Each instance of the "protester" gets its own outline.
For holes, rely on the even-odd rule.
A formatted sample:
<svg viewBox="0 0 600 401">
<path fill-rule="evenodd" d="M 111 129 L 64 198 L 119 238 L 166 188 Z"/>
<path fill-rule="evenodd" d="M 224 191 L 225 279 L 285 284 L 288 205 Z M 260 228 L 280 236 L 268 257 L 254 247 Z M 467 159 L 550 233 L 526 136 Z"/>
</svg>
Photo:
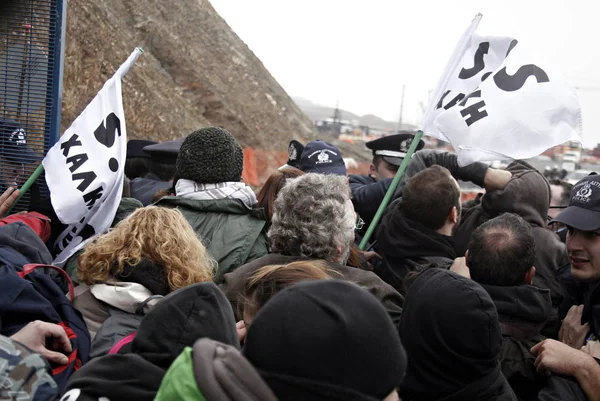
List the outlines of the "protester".
<svg viewBox="0 0 600 401">
<path fill-rule="evenodd" d="M 63 327 L 58 325 L 39 321 L 34 321 L 29 324 L 9 338 L 0 335 L 0 379 L 2 383 L 0 390 L 0 400 L 23 400 L 42 401 L 53 400 L 59 395 L 59 389 L 51 375 L 49 367 L 43 358 L 56 364 L 67 364 L 67 357 L 58 351 L 71 352 L 71 344 Z M 52 350 L 47 348 L 48 340 L 56 345 L 56 349 Z"/>
<path fill-rule="evenodd" d="M 300 169 L 300 158 L 304 150 L 304 145 L 296 140 L 290 140 L 288 147 L 288 159 L 287 163 L 280 167 L 278 170 L 281 170 L 289 168 L 295 168 Z"/>
<path fill-rule="evenodd" d="M 352 193 L 352 201 L 356 211 L 365 222 L 365 232 L 373 219 L 377 210 L 383 199 L 411 144 L 414 139 L 414 133 L 407 132 L 403 132 L 398 134 L 386 136 L 370 141 L 365 144 L 368 149 L 372 150 L 373 156 L 368 175 L 350 175 L 349 180 Z M 425 144 L 421 139 L 415 151 L 421 150 Z"/>
<path fill-rule="evenodd" d="M 135 211 L 112 230 L 87 246 L 78 260 L 78 276 L 83 284 L 76 288 L 74 304 L 82 313 L 93 340 L 92 357 L 105 354 L 121 339 L 136 330 L 142 317 L 160 297 L 195 283 L 212 281 L 215 264 L 187 221 L 179 211 L 150 206 Z"/>
<path fill-rule="evenodd" d="M 407 291 L 406 302 L 399 328 L 400 336 L 407 352 L 408 362 L 407 373 L 401 388 L 401 399 L 416 401 L 421 400 L 468 401 L 473 400 L 516 401 L 517 399 L 501 371 L 499 358 L 502 350 L 502 336 L 496 309 L 492 300 L 485 290 L 476 282 L 446 270 L 432 268 L 414 274 Z M 247 339 L 251 340 L 251 330 Z"/>
<path fill-rule="evenodd" d="M 227 300 L 218 288 L 212 283 L 200 283 L 179 290 L 171 294 L 153 308 L 143 320 L 131 346 L 131 352 L 108 355 L 94 359 L 77 371 L 72 377 L 67 386 L 68 391 L 63 398 L 70 401 L 96 401 L 106 399 L 113 401 L 149 401 L 154 400 L 164 375 L 171 365 L 186 347 L 190 347 L 200 338 L 207 338 L 238 348 L 238 341 L 233 313 Z"/>
<path fill-rule="evenodd" d="M 139 200 L 145 206 L 150 205 L 153 201 L 154 197 L 158 192 L 166 190 L 171 190 L 173 186 L 173 182 L 176 170 L 176 162 L 183 139 L 183 138 L 167 142 L 148 145 L 143 148 L 143 152 L 149 156 L 148 171 L 145 175 L 132 179 L 131 186 L 132 197 Z"/>
<path fill-rule="evenodd" d="M 276 397 L 251 364 L 243 357 L 238 349 L 232 346 L 204 338 L 197 340 L 193 347 L 187 347 L 173 363 L 165 375 L 154 401 L 171 401 L 175 400 L 184 401 L 224 400 L 233 401 L 277 401 Z"/>
<path fill-rule="evenodd" d="M 243 318 L 242 325 L 238 322 L 238 333 L 243 329 L 247 329 L 258 312 L 274 295 L 285 288 L 302 281 L 311 280 L 326 280 L 335 275 L 335 271 L 331 270 L 325 261 L 313 260 L 293 262 L 285 265 L 275 265 L 265 266 L 259 269 L 249 277 L 245 284 L 241 314 Z"/>
<path fill-rule="evenodd" d="M 489 294 L 497 309 L 502 333 L 502 350 L 500 358 L 503 373 L 520 400 L 528 400 L 537 399 L 537 393 L 545 384 L 545 376 L 539 374 L 534 366 L 535 358 L 529 351 L 534 345 L 545 339 L 540 333 L 550 315 L 552 307 L 549 290 L 531 286 L 535 275 L 535 242 L 530 225 L 517 215 L 506 213 L 484 223 L 473 232 L 468 247 L 466 259 L 471 278 L 480 284 Z"/>
<path fill-rule="evenodd" d="M 258 207 L 263 208 L 265 212 L 267 223 L 267 229 L 270 227 L 274 210 L 274 204 L 277 196 L 287 181 L 288 179 L 295 178 L 304 174 L 301 170 L 291 167 L 281 168 L 273 173 L 269 177 L 257 195 L 258 203 Z"/>
<path fill-rule="evenodd" d="M 505 169 L 513 175 L 505 188 L 487 191 L 485 195 L 481 194 L 463 208 L 463 216 L 455 234 L 455 248 L 458 256 L 463 256 L 472 232 L 483 223 L 503 213 L 514 213 L 520 216 L 531 225 L 536 245 L 536 258 L 534 264 L 536 270 L 533 285 L 539 288 L 550 290 L 553 306 L 552 315 L 542 333 L 547 337 L 556 338 L 560 323 L 558 317 L 558 307 L 562 301 L 563 296 L 560 284 L 555 276 L 559 267 L 567 263 L 567 254 L 565 246 L 554 233 L 547 229 L 547 220 L 550 198 L 550 190 L 549 185 L 544 176 L 524 161 L 514 161 Z"/>
<path fill-rule="evenodd" d="M 328 262 L 328 267 L 343 279 L 356 283 L 375 295 L 383 303 L 394 322 L 398 322 L 401 314 L 403 300 L 400 294 L 373 273 L 345 266 L 354 240 L 355 215 L 350 199 L 349 188 L 345 177 L 337 175 L 306 174 L 300 177 L 288 180 L 275 201 L 271 228 L 268 233 L 272 254 L 263 257 L 241 267 L 231 274 L 225 275 L 225 282 L 222 288 L 236 311 L 240 310 L 238 304 L 243 303 L 244 288 L 250 276 L 263 266 L 288 264 L 296 261 L 317 259 Z"/>
<path fill-rule="evenodd" d="M 215 276 L 215 281 L 220 282 L 225 274 L 248 262 L 267 254 L 268 250 L 265 234 L 266 221 L 263 211 L 257 208 L 257 200 L 253 190 L 241 181 L 243 166 L 243 151 L 233 136 L 226 130 L 215 127 L 203 128 L 188 135 L 182 143 L 177 160 L 176 176 L 174 183 L 176 197 L 163 197 L 156 205 L 163 207 L 179 209 L 205 244 L 213 258 L 218 262 L 218 270 Z"/>
<path fill-rule="evenodd" d="M 124 172 L 126 177 L 133 180 L 139 177 L 144 177 L 150 170 L 150 157 L 148 153 L 144 152 L 144 147 L 155 144 L 157 144 L 157 142 L 149 140 L 140 140 L 132 139 L 127 142 L 127 147 L 126 160 Z"/>
<path fill-rule="evenodd" d="M 406 355 L 398 336 L 397 330 L 384 309 L 375 297 L 355 285 L 337 280 L 307 282 L 294 285 L 279 292 L 261 309 L 250 327 L 243 352 L 280 400 L 397 400 L 396 390 L 400 387 L 406 368 Z"/>
<path fill-rule="evenodd" d="M 450 268 L 456 256 L 451 236 L 460 218 L 461 208 L 459 186 L 448 170 L 440 166 L 434 165 L 414 175 L 404 187 L 402 201 L 393 205 L 394 209 L 390 211 L 382 223 L 377 238 L 376 251 L 383 257 L 383 263 L 375 271 L 385 281 L 404 294 L 404 279 L 409 272 L 432 267 Z"/>
<path fill-rule="evenodd" d="M 299 169 L 306 173 L 310 173 L 329 174 L 346 176 L 347 172 L 341 151 L 335 146 L 328 143 L 322 140 L 315 140 L 308 143 L 303 150 L 300 160 L 300 165 Z"/>
</svg>

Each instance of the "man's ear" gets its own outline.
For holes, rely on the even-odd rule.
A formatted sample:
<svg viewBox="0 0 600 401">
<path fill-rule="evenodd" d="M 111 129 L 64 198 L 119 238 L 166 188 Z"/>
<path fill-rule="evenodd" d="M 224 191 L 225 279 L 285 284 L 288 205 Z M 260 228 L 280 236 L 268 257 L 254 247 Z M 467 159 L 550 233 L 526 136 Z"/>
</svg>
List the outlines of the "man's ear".
<svg viewBox="0 0 600 401">
<path fill-rule="evenodd" d="M 449 222 L 455 224 L 457 224 L 459 219 L 459 214 L 458 210 L 456 206 L 454 206 L 451 211 L 448 217 Z"/>
<path fill-rule="evenodd" d="M 531 285 L 535 276 L 536 269 L 533 265 L 527 272 L 525 275 L 524 282 L 524 284 Z"/>
<path fill-rule="evenodd" d="M 469 251 L 468 249 L 465 253 L 465 263 L 468 268 L 470 263 L 469 256 Z"/>
<path fill-rule="evenodd" d="M 375 165 L 374 164 L 370 164 L 369 169 L 369 175 L 372 176 L 376 176 L 377 174 L 377 170 Z"/>
</svg>

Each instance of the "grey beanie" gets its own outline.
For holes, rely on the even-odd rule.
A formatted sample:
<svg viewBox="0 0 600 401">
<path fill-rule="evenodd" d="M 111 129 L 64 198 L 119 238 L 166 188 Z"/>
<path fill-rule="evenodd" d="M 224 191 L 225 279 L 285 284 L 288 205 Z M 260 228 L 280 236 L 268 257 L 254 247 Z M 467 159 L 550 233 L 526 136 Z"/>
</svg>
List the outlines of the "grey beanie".
<svg viewBox="0 0 600 401">
<path fill-rule="evenodd" d="M 243 166 L 243 150 L 231 133 L 224 129 L 217 127 L 206 127 L 198 130 L 188 135 L 182 143 L 176 163 L 176 179 L 186 179 L 201 183 L 239 182 L 242 176 Z"/>
</svg>

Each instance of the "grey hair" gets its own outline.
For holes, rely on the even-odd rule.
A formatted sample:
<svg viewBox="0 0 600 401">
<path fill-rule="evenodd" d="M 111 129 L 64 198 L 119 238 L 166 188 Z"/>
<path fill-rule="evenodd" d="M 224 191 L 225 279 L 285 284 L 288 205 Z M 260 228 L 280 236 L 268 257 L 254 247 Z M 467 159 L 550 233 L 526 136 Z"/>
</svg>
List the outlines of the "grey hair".
<svg viewBox="0 0 600 401">
<path fill-rule="evenodd" d="M 354 240 L 355 216 L 353 209 L 347 205 L 351 197 L 346 177 L 335 175 L 325 175 L 310 173 L 293 179 L 289 179 L 279 193 L 275 202 L 271 228 L 268 233 L 272 252 L 280 253 L 285 255 L 310 257 L 343 264 L 347 261 L 349 251 Z M 342 249 L 341 256 L 338 247 Z"/>
</svg>

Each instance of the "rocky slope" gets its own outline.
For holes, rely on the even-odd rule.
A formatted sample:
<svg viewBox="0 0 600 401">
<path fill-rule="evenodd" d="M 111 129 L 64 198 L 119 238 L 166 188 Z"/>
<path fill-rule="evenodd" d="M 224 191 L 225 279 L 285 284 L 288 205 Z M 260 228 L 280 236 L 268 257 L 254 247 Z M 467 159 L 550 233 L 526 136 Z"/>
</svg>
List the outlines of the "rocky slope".
<svg viewBox="0 0 600 401">
<path fill-rule="evenodd" d="M 315 133 L 313 125 L 270 74 L 260 61 L 229 27 L 207 0 L 181 0 L 173 1 L 151 0 L 71 0 L 68 4 L 63 104 L 63 131 L 67 127 L 136 46 L 141 46 L 146 52 L 124 79 L 123 92 L 129 138 L 146 138 L 162 141 L 183 136 L 200 127 L 211 125 L 221 126 L 231 131 L 242 145 L 265 149 L 285 150 L 289 140 L 294 138 L 306 141 L 314 138 Z"/>
</svg>

